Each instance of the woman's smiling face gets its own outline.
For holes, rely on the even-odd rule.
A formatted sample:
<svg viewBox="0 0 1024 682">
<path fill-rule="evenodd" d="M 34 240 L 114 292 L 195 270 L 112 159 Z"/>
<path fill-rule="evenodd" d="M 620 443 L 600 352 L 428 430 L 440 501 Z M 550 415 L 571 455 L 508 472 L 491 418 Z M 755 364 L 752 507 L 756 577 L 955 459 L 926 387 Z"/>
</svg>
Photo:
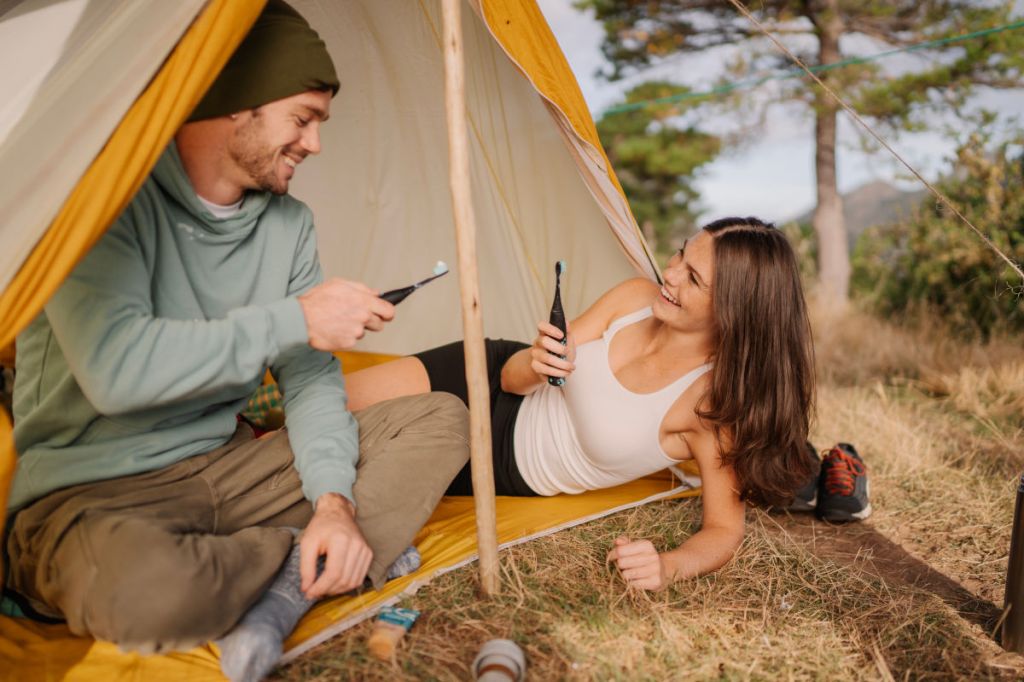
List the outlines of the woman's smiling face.
<svg viewBox="0 0 1024 682">
<path fill-rule="evenodd" d="M 712 291 L 714 272 L 714 238 L 702 230 L 685 243 L 683 248 L 672 257 L 663 273 L 664 284 L 653 309 L 656 318 L 674 328 L 684 331 L 712 330 L 714 326 Z"/>
</svg>

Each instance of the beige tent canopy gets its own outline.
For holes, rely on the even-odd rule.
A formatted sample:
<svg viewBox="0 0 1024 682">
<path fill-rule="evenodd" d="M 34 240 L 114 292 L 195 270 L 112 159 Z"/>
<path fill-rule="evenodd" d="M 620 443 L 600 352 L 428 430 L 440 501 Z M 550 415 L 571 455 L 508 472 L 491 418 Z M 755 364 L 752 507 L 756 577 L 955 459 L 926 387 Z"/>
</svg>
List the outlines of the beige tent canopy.
<svg viewBox="0 0 1024 682">
<path fill-rule="evenodd" d="M 555 260 L 566 259 L 570 267 L 564 294 L 567 311 L 578 312 L 612 283 L 636 274 L 657 275 L 599 145 L 576 83 L 535 5 L 519 2 L 481 2 L 463 14 L 466 55 L 467 104 L 486 334 L 498 337 L 530 339 L 549 302 Z M 294 1 L 325 39 L 337 65 L 342 87 L 324 131 L 323 153 L 302 166 L 291 191 L 313 207 L 326 274 L 361 280 L 381 289 L 402 286 L 428 274 L 438 259 L 455 266 L 445 124 L 440 2 L 401 0 Z M 198 0 L 169 3 L 156 0 L 26 0 L 9 9 L 0 23 L 0 43 L 5 62 L 38 67 L 4 70 L 0 86 L 13 96 L 0 106 L 0 270 L 0 285 L 7 287 L 117 123 L 204 3 Z M 363 342 L 367 350 L 402 353 L 461 337 L 456 277 L 439 280 L 403 305 L 395 325 Z"/>
</svg>

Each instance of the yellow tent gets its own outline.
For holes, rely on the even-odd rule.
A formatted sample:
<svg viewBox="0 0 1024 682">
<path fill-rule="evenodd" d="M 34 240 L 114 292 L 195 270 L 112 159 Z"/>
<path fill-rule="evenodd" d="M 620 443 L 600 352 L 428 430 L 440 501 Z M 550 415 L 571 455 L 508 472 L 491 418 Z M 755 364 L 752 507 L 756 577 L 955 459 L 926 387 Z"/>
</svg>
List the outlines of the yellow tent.
<svg viewBox="0 0 1024 682">
<path fill-rule="evenodd" d="M 0 347 L 8 347 L 131 198 L 160 154 L 256 18 L 265 0 L 18 0 L 0 5 L 0 53 L 5 63 L 26 66 L 0 74 L 0 89 L 12 95 L 0 107 Z M 493 337 L 528 338 L 550 299 L 553 261 L 566 258 L 572 269 L 562 288 L 565 307 L 572 315 L 617 281 L 640 274 L 657 279 L 655 267 L 601 146 L 576 81 L 535 3 L 523 0 L 466 0 L 472 11 L 463 13 L 466 56 L 467 105 L 485 333 Z M 383 289 L 404 285 L 427 274 L 437 259 L 455 262 L 448 180 L 439 0 L 293 0 L 329 45 L 343 85 L 323 134 L 323 154 L 305 163 L 292 192 L 313 207 L 325 273 L 361 280 Z M 0 656 L 24 665 L 17 677 L 85 676 L 171 673 L 175 668 L 134 657 L 118 657 L 106 645 L 62 639 L 62 633 L 0 618 Z M 455 277 L 448 277 L 415 295 L 386 332 L 368 337 L 365 350 L 402 354 L 461 337 Z M 509 542 L 669 491 L 665 479 L 572 500 L 545 500 L 538 515 L 499 507 L 500 542 Z M 16 461 L 9 420 L 0 410 L 0 516 L 3 512 Z M 329 603 L 304 622 L 305 640 L 346 616 Z M 465 547 L 440 551 L 434 571 L 473 557 L 471 530 Z M 450 500 L 431 524 L 457 523 L 471 511 Z M 174 657 L 178 664 L 211 667 L 209 653 Z M 415 575 L 393 587 L 408 588 Z M 0 677 L 16 668 L 0 665 Z"/>
</svg>

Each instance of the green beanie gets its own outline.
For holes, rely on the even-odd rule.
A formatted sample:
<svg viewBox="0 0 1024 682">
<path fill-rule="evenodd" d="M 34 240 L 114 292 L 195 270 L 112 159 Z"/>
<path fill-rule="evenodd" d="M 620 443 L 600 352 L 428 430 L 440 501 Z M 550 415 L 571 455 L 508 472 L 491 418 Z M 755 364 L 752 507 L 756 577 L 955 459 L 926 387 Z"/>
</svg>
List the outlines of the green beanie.
<svg viewBox="0 0 1024 682">
<path fill-rule="evenodd" d="M 311 90 L 332 90 L 332 97 L 341 87 L 325 44 L 302 16 L 282 0 L 269 0 L 265 8 L 217 78 L 190 116 L 188 122 L 228 115 Z"/>
</svg>

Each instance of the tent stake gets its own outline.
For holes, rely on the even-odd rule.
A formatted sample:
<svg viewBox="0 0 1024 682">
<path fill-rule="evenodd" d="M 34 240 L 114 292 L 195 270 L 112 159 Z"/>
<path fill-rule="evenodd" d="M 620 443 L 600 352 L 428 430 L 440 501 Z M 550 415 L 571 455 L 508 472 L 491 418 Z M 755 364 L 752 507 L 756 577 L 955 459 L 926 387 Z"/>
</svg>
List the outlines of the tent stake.
<svg viewBox="0 0 1024 682">
<path fill-rule="evenodd" d="M 476 512 L 480 576 L 483 593 L 488 596 L 497 595 L 499 586 L 496 529 L 495 495 L 492 460 L 489 397 L 476 252 L 476 232 L 471 192 L 465 106 L 465 88 L 461 17 L 461 0 L 443 0 L 443 24 L 445 71 L 445 94 L 449 144 L 450 185 L 456 234 L 463 323 L 464 348 L 470 415 L 471 469 Z"/>
<path fill-rule="evenodd" d="M 1024 474 L 1020 479 L 1016 500 L 1010 547 L 1005 591 L 1004 614 L 1001 643 L 1004 649 L 1019 653 L 1024 653 L 1024 536 Z"/>
</svg>

